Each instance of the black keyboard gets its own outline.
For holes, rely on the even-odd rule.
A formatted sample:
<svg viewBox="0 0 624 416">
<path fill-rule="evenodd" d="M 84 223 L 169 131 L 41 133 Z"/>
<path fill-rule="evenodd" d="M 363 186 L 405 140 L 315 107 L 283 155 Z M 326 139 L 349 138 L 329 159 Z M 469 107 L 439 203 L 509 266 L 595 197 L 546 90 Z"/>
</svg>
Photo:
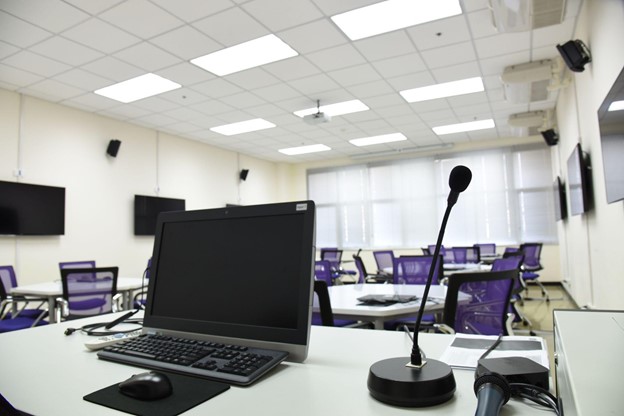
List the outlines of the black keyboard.
<svg viewBox="0 0 624 416">
<path fill-rule="evenodd" d="M 170 371 L 207 378 L 232 384 L 243 385 L 248 385 L 252 383 L 265 373 L 283 361 L 288 356 L 286 352 L 249 347 L 161 335 L 153 335 L 143 334 L 138 337 L 129 339 L 105 348 L 97 354 L 99 358 L 129 364 Z"/>
</svg>

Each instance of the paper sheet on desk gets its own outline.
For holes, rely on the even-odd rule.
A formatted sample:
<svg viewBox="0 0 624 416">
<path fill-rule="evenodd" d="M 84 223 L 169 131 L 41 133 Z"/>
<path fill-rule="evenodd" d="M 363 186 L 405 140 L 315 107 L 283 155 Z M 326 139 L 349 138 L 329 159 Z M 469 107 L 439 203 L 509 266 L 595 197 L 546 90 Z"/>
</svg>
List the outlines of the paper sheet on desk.
<svg viewBox="0 0 624 416">
<path fill-rule="evenodd" d="M 485 352 L 496 340 L 498 336 L 489 336 L 465 334 L 456 334 L 453 341 L 439 359 L 453 367 L 462 368 L 476 368 L 478 360 Z M 504 336 L 498 346 L 486 356 L 488 358 L 507 357 L 518 356 L 528 358 L 549 369 L 549 360 L 545 342 L 543 338 L 531 336 Z"/>
</svg>

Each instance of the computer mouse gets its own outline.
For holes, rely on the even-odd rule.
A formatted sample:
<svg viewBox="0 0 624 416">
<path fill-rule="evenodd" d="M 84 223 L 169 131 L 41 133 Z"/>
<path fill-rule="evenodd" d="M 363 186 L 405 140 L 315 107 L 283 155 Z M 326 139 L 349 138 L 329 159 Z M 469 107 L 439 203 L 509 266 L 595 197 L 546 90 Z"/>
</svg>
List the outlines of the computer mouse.
<svg viewBox="0 0 624 416">
<path fill-rule="evenodd" d="M 141 400 L 157 400 L 167 397 L 172 394 L 173 390 L 171 383 L 168 377 L 164 374 L 156 372 L 146 372 L 144 373 L 137 374 L 122 382 L 118 386 L 119 392 L 130 397 Z"/>
</svg>

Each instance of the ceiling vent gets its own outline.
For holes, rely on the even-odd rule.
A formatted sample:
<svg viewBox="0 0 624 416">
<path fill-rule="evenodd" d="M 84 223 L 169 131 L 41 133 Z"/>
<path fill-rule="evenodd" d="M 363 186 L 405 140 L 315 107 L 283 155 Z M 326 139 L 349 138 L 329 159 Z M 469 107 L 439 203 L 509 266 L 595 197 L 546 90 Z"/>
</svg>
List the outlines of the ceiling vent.
<svg viewBox="0 0 624 416">
<path fill-rule="evenodd" d="M 534 102 L 547 100 L 552 89 L 552 83 L 558 70 L 557 66 L 550 60 L 543 60 L 506 67 L 501 77 L 501 79 L 504 85 L 505 97 L 508 102 L 517 104 Z"/>
<path fill-rule="evenodd" d="M 489 0 L 489 7 L 491 11 L 493 23 L 498 32 L 518 32 L 541 28 L 562 23 L 564 17 L 565 11 L 566 0 Z"/>
</svg>

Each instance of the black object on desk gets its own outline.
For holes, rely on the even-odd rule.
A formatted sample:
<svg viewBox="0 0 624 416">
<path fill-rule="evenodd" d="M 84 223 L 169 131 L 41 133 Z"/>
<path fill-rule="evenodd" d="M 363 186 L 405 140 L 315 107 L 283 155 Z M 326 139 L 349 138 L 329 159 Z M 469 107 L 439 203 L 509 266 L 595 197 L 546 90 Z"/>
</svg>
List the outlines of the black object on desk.
<svg viewBox="0 0 624 416">
<path fill-rule="evenodd" d="M 173 387 L 173 393 L 169 396 L 162 399 L 150 401 L 144 401 L 126 396 L 119 392 L 119 382 L 115 384 L 84 396 L 84 400 L 114 409 L 140 416 L 172 416 L 180 414 L 229 389 L 229 385 L 209 380 L 171 373 L 166 373 Z"/>
</svg>

